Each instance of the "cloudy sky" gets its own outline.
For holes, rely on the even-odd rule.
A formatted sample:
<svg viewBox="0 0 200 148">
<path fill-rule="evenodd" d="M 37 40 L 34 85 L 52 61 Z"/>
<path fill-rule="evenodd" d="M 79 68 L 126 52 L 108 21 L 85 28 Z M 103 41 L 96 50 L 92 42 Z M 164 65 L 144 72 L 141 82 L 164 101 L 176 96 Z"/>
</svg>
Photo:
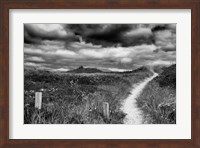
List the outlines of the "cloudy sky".
<svg viewBox="0 0 200 148">
<path fill-rule="evenodd" d="M 96 67 L 102 69 L 119 70 L 129 70 L 145 65 L 169 65 L 176 62 L 176 24 L 24 24 L 24 63 L 25 67 L 32 67 L 51 70 L 63 71 L 76 68 L 80 66 L 91 67 Z"/>
</svg>

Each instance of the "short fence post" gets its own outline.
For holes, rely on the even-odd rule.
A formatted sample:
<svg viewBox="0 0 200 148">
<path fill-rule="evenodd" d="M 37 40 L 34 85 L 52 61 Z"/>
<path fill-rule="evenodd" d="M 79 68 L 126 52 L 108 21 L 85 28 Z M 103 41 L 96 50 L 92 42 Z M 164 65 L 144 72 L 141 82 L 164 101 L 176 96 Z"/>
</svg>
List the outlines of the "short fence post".
<svg viewBox="0 0 200 148">
<path fill-rule="evenodd" d="M 106 116 L 106 119 L 109 119 L 109 103 L 107 102 L 103 102 L 103 114 L 105 118 Z"/>
<path fill-rule="evenodd" d="M 42 92 L 35 92 L 35 108 L 41 109 L 42 101 Z"/>
</svg>

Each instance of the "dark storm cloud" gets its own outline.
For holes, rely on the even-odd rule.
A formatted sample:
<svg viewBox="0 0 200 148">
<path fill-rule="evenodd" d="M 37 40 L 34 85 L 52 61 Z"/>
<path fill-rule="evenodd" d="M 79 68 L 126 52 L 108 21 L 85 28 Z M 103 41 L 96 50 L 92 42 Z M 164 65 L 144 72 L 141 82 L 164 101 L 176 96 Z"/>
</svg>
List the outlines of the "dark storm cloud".
<svg viewBox="0 0 200 148">
<path fill-rule="evenodd" d="M 72 30 L 76 35 L 80 35 L 83 39 L 85 41 L 88 43 L 92 43 L 96 45 L 102 45 L 103 47 L 116 45 L 119 43 L 121 43 L 121 35 L 126 31 L 130 30 L 132 28 L 128 25 L 110 25 L 110 26 L 106 24 L 98 25 L 100 24 L 70 24 L 72 25 L 67 25 L 66 28 Z"/>
<path fill-rule="evenodd" d="M 176 49 L 176 24 L 72 24 L 68 25 L 64 24 L 25 24 L 24 29 L 24 43 L 25 66 L 44 68 L 55 70 L 64 70 L 76 68 L 82 65 L 92 67 L 110 68 L 114 70 L 117 68 L 120 69 L 131 69 L 135 66 L 144 65 L 169 64 L 175 61 Z"/>
<path fill-rule="evenodd" d="M 25 24 L 24 27 L 24 39 L 25 43 L 32 44 L 41 44 L 43 40 L 60 40 L 65 42 L 65 46 L 70 49 L 72 50 L 76 49 L 71 46 L 74 42 L 75 43 L 83 41 L 87 43 L 90 43 L 94 45 L 99 45 L 103 47 L 107 47 L 118 46 L 126 47 L 144 44 L 157 44 L 156 42 L 157 38 L 156 34 L 163 31 L 167 30 L 174 33 L 175 29 L 171 26 L 167 24 L 161 25 L 160 24 L 151 26 L 152 25 L 146 24 L 72 24 L 66 25 L 62 24 L 63 30 L 61 30 L 66 32 L 66 34 L 61 34 L 56 30 L 50 31 L 46 31 L 40 28 L 34 27 L 35 26 L 29 24 Z"/>
<path fill-rule="evenodd" d="M 158 25 L 152 28 L 152 32 L 161 31 L 162 31 L 167 29 L 167 26 L 165 25 Z"/>
<path fill-rule="evenodd" d="M 96 32 L 94 33 L 102 31 L 104 25 L 98 24 L 68 24 L 70 25 L 65 25 L 65 28 L 68 32 L 68 30 L 72 31 L 77 35 L 81 35 L 85 36 L 91 34 L 92 32 Z"/>
<path fill-rule="evenodd" d="M 86 41 L 92 41 L 94 43 L 99 44 L 97 43 L 101 44 L 101 42 L 105 43 L 118 44 L 122 44 L 122 46 L 124 45 L 123 34 L 128 31 L 131 30 L 132 27 L 129 25 L 114 25 L 110 27 L 109 26 L 105 29 L 102 31 L 97 32 L 93 32 L 87 36 Z"/>
<path fill-rule="evenodd" d="M 102 45 L 103 47 L 120 46 L 118 45 L 125 47 L 143 44 L 145 43 L 147 44 L 151 44 L 153 40 L 152 36 L 146 36 L 141 34 L 137 36 L 126 36 L 126 33 L 130 32 L 133 30 L 134 30 L 138 29 L 139 25 L 137 24 L 91 24 L 73 24 L 69 25 L 66 25 L 66 29 L 69 29 L 74 32 L 75 35 L 78 35 L 82 37 L 85 42 L 90 43 L 97 45 Z"/>
<path fill-rule="evenodd" d="M 152 26 L 152 30 L 151 28 L 152 32 L 164 31 L 165 30 L 171 30 L 174 34 L 176 31 L 176 26 L 175 28 L 176 24 L 159 24 L 155 25 L 153 28 Z"/>
<path fill-rule="evenodd" d="M 58 40 L 65 41 L 67 43 L 72 42 L 79 41 L 79 38 L 73 34 L 61 34 L 55 30 L 50 31 L 46 31 L 42 29 L 31 24 L 25 24 L 24 27 L 24 43 L 31 44 L 41 44 L 43 40 Z"/>
</svg>

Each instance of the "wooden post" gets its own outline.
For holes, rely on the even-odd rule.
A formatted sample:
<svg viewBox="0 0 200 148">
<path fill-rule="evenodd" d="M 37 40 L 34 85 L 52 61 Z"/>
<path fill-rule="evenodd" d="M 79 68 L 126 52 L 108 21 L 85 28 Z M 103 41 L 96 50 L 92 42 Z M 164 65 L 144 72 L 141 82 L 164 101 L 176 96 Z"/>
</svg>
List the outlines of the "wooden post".
<svg viewBox="0 0 200 148">
<path fill-rule="evenodd" d="M 103 114 L 105 118 L 109 119 L 109 103 L 107 102 L 103 102 Z"/>
<path fill-rule="evenodd" d="M 41 109 L 42 101 L 42 92 L 35 92 L 35 108 Z"/>
</svg>

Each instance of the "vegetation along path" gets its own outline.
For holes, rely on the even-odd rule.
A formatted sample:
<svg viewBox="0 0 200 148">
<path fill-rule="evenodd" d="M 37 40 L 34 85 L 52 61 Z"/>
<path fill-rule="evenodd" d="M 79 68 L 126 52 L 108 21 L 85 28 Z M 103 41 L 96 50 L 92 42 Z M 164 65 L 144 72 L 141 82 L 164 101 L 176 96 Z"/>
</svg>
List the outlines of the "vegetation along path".
<svg viewBox="0 0 200 148">
<path fill-rule="evenodd" d="M 155 73 L 154 74 L 154 75 L 150 77 L 145 79 L 145 80 L 140 83 L 135 85 L 131 91 L 130 93 L 131 93 L 124 101 L 122 105 L 122 108 L 121 108 L 123 112 L 127 114 L 124 120 L 124 124 L 142 124 L 143 121 L 142 112 L 137 106 L 136 101 L 137 98 L 148 83 L 149 82 L 155 77 L 159 74 Z"/>
</svg>

